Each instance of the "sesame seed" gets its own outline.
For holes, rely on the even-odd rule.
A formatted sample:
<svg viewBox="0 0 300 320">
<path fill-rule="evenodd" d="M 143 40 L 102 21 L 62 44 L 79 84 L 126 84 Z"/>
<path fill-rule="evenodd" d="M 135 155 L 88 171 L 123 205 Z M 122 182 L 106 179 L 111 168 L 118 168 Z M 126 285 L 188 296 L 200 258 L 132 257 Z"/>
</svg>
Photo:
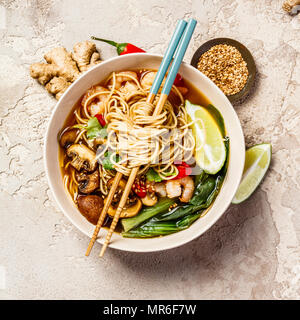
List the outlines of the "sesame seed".
<svg viewBox="0 0 300 320">
<path fill-rule="evenodd" d="M 248 79 L 249 74 L 247 64 L 244 60 L 241 54 L 235 47 L 229 45 L 223 44 L 213 46 L 213 47 L 202 55 L 198 61 L 197 68 L 208 77 L 227 95 L 233 95 L 241 91 L 244 87 Z"/>
</svg>

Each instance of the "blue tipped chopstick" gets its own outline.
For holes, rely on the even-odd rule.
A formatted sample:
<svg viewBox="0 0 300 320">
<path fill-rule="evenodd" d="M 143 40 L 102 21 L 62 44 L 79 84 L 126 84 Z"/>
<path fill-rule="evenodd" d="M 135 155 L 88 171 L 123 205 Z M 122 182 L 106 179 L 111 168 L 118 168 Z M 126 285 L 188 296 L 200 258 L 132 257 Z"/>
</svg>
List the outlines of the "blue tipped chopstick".
<svg viewBox="0 0 300 320">
<path fill-rule="evenodd" d="M 190 19 L 186 27 L 175 54 L 173 62 L 168 73 L 168 75 L 165 83 L 163 87 L 159 102 L 158 103 L 154 111 L 153 115 L 157 115 L 161 112 L 165 102 L 170 92 L 175 79 L 186 51 L 197 23 L 197 21 L 193 19 Z"/>
<path fill-rule="evenodd" d="M 197 22 L 191 18 L 187 24 L 183 19 L 179 21 L 171 40 L 151 88 L 147 100 L 148 102 L 152 102 L 160 87 L 172 60 L 174 53 L 175 53 L 174 59 L 169 72 L 158 102 L 155 108 L 153 115 L 157 115 L 161 112 L 170 92 L 181 63 L 191 38 Z M 133 184 L 139 169 L 139 167 L 134 167 L 131 171 L 117 209 L 112 222 L 99 256 L 102 257 L 110 241 L 112 235 L 117 224 L 121 213 L 127 200 Z M 122 173 L 118 172 L 115 178 L 107 199 L 106 206 L 110 205 L 114 193 L 122 176 Z M 105 216 L 106 212 L 103 208 L 93 236 L 95 240 L 100 228 L 98 226 L 101 216 Z M 110 198 L 110 203 L 108 204 L 109 200 Z M 93 239 L 91 241 L 92 244 Z"/>
<path fill-rule="evenodd" d="M 156 95 L 157 94 L 162 82 L 169 67 L 173 58 L 175 52 L 181 39 L 187 25 L 187 22 L 183 20 L 179 20 L 168 47 L 166 51 L 157 73 L 150 90 L 150 94 Z"/>
<path fill-rule="evenodd" d="M 197 23 L 197 21 L 193 19 L 190 19 L 185 30 L 178 47 L 174 57 L 174 60 L 172 64 L 162 91 L 162 94 L 167 94 L 167 96 L 170 92 L 176 76 L 180 67 L 182 61 L 185 54 L 195 28 Z"/>
</svg>

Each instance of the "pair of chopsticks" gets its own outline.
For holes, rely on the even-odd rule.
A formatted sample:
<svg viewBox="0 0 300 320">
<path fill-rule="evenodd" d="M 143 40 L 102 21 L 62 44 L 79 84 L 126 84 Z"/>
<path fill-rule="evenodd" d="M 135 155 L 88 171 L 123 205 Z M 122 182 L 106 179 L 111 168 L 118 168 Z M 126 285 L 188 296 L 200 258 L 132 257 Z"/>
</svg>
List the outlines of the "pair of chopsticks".
<svg viewBox="0 0 300 320">
<path fill-rule="evenodd" d="M 158 102 L 153 113 L 153 116 L 160 114 L 167 100 L 169 94 L 188 46 L 195 28 L 197 21 L 191 18 L 188 23 L 183 20 L 179 20 L 168 47 L 166 51 L 147 98 L 147 103 L 153 103 L 154 99 L 160 88 L 169 67 L 173 58 L 173 62 L 170 68 Z M 125 205 L 139 169 L 139 167 L 135 167 L 131 171 L 129 176 L 120 201 L 104 243 L 99 256 L 102 257 L 109 243 L 116 226 L 119 220 L 120 215 Z M 102 226 L 108 210 L 118 186 L 122 177 L 122 173 L 117 172 L 103 208 L 86 252 L 86 256 L 88 256 L 97 238 L 99 232 Z"/>
</svg>

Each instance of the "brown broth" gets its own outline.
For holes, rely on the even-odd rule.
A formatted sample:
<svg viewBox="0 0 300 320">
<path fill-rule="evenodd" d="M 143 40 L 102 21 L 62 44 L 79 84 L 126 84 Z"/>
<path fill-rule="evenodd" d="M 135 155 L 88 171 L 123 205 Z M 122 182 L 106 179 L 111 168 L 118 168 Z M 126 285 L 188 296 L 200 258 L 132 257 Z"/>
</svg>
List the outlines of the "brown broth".
<svg viewBox="0 0 300 320">
<path fill-rule="evenodd" d="M 184 86 L 188 88 L 188 93 L 184 97 L 185 99 L 190 101 L 191 103 L 200 105 L 205 107 L 211 103 L 205 95 L 195 86 L 190 82 L 184 79 Z M 74 115 L 74 111 L 79 107 L 81 103 L 82 98 L 82 96 L 73 107 L 65 122 L 61 132 L 65 131 L 65 128 L 69 127 L 76 124 L 76 119 Z M 59 151 L 59 161 L 65 165 L 69 160 L 66 154 L 65 149 L 60 146 Z M 66 168 L 62 167 L 61 168 L 62 179 L 65 174 L 70 175 L 71 170 L 69 165 L 69 168 L 65 169 Z M 108 229 L 113 219 L 108 216 L 105 220 L 103 226 Z M 141 70 L 134 70 L 138 75 L 139 81 L 144 72 L 151 71 L 156 71 L 154 70 L 149 70 L 143 69 Z M 176 105 L 180 103 L 171 93 L 169 97 L 171 102 Z M 115 232 L 120 233 L 122 228 L 119 223 L 116 228 Z M 99 193 L 95 192 L 93 194 L 101 195 Z M 103 82 L 98 84 L 103 86 Z M 83 195 L 78 195 L 81 196 Z"/>
<path fill-rule="evenodd" d="M 194 85 L 190 82 L 186 80 L 184 80 L 184 83 L 185 85 L 189 90 L 188 94 L 185 97 L 185 99 L 190 101 L 192 104 L 196 104 L 205 107 L 212 103 L 210 101 L 195 85 Z"/>
</svg>

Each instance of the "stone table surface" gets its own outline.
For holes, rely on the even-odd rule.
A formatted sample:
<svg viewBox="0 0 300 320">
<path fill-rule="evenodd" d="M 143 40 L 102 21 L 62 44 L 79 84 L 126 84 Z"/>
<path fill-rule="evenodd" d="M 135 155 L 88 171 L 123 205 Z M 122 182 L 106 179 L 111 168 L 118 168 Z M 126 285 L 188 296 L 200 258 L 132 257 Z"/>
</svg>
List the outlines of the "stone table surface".
<svg viewBox="0 0 300 320">
<path fill-rule="evenodd" d="M 0 5 L 0 115 L 1 119 L 0 136 L 1 155 L 0 162 L 0 297 L 20 299 L 255 299 L 300 299 L 300 127 L 300 15 L 292 17 L 281 10 L 282 0 L 181 0 L 176 1 L 144 0 L 103 0 L 99 1 L 69 0 L 62 1 L 54 0 L 1 0 Z M 53 198 L 46 179 L 43 162 L 43 140 L 50 115 L 56 102 L 29 74 L 29 64 L 41 60 L 46 51 L 61 44 L 71 51 L 74 43 L 96 35 L 120 41 L 128 41 L 140 45 L 149 52 L 163 54 L 177 19 L 193 17 L 199 21 L 185 60 L 189 62 L 193 53 L 203 42 L 216 37 L 230 37 L 244 43 L 254 55 L 258 71 L 256 85 L 250 97 L 243 103 L 235 107 L 242 124 L 247 146 L 270 141 L 273 146 L 273 160 L 267 176 L 253 196 L 241 205 L 232 205 L 218 222 L 204 235 L 184 246 L 169 251 L 150 254 L 137 254 L 108 250 L 103 260 L 98 259 L 99 244 L 88 258 L 84 256 L 89 240 L 64 217 Z M 116 54 L 114 48 L 96 43 L 104 60 Z"/>
</svg>

